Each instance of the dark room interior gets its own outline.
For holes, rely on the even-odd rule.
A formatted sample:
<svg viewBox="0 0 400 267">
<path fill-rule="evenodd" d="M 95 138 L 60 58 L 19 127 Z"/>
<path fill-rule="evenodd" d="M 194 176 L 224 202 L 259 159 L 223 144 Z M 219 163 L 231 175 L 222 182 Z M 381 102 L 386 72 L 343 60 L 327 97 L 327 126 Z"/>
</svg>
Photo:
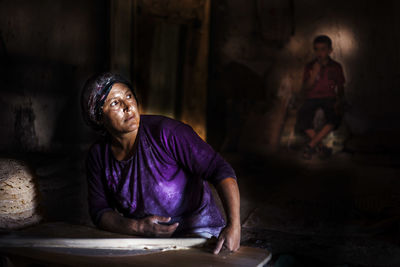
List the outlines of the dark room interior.
<svg viewBox="0 0 400 267">
<path fill-rule="evenodd" d="M 184 258 L 186 262 L 175 262 L 174 266 L 309 266 L 400 266 L 400 56 L 400 1 L 343 0 L 329 1 L 303 0 L 112 0 L 56 1 L 0 0 L 0 252 L 2 266 L 94 266 L 99 260 L 74 261 L 74 253 L 68 250 L 33 252 L 33 248 L 10 249 L 1 239 L 10 236 L 59 237 L 97 237 L 96 226 L 88 210 L 87 158 L 92 144 L 102 136 L 87 126 L 82 115 L 81 93 L 89 77 L 102 72 L 119 73 L 132 83 L 140 114 L 161 115 L 187 124 L 233 168 L 240 193 L 240 250 L 201 261 L 194 256 Z M 316 130 L 316 135 L 308 138 L 306 133 L 297 130 L 301 110 L 309 99 L 303 93 L 309 75 L 313 75 L 316 65 L 327 68 L 317 56 L 317 36 L 329 36 L 332 42 L 329 63 L 338 65 L 346 81 L 337 85 L 335 93 L 344 84 L 340 122 L 313 147 L 313 138 L 331 121 L 324 107 L 318 108 L 309 122 Z M 230 218 L 219 188 L 210 182 L 211 194 L 228 223 Z M 233 265 L 219 259 L 236 254 L 244 258 Z M 258 264 L 249 249 L 271 256 Z M 127 237 L 124 233 L 110 234 L 103 228 L 100 237 Z M 165 257 L 158 259 L 157 266 L 173 266 Z M 136 265 L 151 266 L 144 259 Z M 62 254 L 70 256 L 70 261 L 63 261 Z M 29 181 L 28 189 L 21 189 Z M 5 194 L 13 194 L 11 201 Z"/>
</svg>

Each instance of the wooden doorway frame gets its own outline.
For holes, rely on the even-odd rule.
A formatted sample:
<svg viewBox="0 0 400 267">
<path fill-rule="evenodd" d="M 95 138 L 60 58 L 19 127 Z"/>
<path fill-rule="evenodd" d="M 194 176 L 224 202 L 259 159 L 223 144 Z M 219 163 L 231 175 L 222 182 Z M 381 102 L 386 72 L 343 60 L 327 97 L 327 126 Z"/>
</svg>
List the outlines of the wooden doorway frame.
<svg viewBox="0 0 400 267">
<path fill-rule="evenodd" d="M 181 87 L 181 101 L 179 109 L 180 113 L 178 119 L 190 125 L 198 133 L 201 138 L 206 139 L 206 110 L 207 100 L 208 70 L 210 19 L 210 8 L 211 0 L 189 0 L 185 1 L 173 0 L 165 0 L 161 1 L 153 0 L 110 0 L 110 65 L 111 71 L 119 72 L 135 81 L 135 74 L 139 67 L 136 63 L 137 48 L 136 41 L 137 28 L 142 26 L 137 24 L 137 17 L 140 9 L 140 15 L 148 16 L 173 23 L 181 23 L 188 26 L 185 36 L 185 41 L 184 58 L 181 79 L 180 83 Z M 142 112 L 146 113 L 146 106 Z"/>
</svg>

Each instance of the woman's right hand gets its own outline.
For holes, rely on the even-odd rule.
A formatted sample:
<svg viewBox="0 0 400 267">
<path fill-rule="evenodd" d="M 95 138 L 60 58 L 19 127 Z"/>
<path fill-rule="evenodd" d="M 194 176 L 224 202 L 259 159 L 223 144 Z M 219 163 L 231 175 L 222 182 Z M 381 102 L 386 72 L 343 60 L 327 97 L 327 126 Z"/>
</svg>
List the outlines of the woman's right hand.
<svg viewBox="0 0 400 267">
<path fill-rule="evenodd" d="M 152 216 L 148 216 L 144 218 L 140 219 L 137 220 L 137 229 L 139 233 L 139 234 L 147 236 L 156 237 L 171 237 L 174 232 L 180 223 L 176 222 L 176 223 L 170 225 L 160 224 L 161 223 L 168 223 L 171 219 L 170 217 L 166 217 L 153 215 Z"/>
</svg>

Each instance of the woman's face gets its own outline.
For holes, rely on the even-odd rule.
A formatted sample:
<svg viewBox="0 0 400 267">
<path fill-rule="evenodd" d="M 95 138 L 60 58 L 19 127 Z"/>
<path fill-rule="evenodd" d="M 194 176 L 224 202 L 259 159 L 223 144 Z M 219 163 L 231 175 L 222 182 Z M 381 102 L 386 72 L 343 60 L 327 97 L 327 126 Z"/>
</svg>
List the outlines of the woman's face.
<svg viewBox="0 0 400 267">
<path fill-rule="evenodd" d="M 122 83 L 115 83 L 112 87 L 104 103 L 103 108 L 103 122 L 106 129 L 113 135 L 125 134 L 130 132 L 135 131 L 139 128 L 140 116 L 136 100 L 132 92 L 129 87 Z"/>
</svg>

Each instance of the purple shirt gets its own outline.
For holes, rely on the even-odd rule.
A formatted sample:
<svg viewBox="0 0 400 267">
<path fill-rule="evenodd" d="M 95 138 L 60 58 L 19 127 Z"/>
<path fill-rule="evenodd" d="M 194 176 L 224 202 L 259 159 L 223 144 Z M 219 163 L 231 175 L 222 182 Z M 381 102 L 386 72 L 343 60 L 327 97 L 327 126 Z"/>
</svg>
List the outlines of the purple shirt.
<svg viewBox="0 0 400 267">
<path fill-rule="evenodd" d="M 93 222 L 97 225 L 102 214 L 108 210 L 116 210 L 125 217 L 138 219 L 150 215 L 155 215 L 171 217 L 171 222 L 179 221 L 179 225 L 174 235 L 197 233 L 208 233 L 217 237 L 226 223 L 213 198 L 208 181 L 215 185 L 225 178 L 231 177 L 236 178 L 235 172 L 229 164 L 193 131 L 191 127 L 178 121 L 161 116 L 147 115 L 141 115 L 140 125 L 138 130 L 136 151 L 130 159 L 123 161 L 116 160 L 112 152 L 109 139 L 105 138 L 93 144 L 89 152 L 86 162 L 88 185 L 89 212 Z"/>
</svg>

